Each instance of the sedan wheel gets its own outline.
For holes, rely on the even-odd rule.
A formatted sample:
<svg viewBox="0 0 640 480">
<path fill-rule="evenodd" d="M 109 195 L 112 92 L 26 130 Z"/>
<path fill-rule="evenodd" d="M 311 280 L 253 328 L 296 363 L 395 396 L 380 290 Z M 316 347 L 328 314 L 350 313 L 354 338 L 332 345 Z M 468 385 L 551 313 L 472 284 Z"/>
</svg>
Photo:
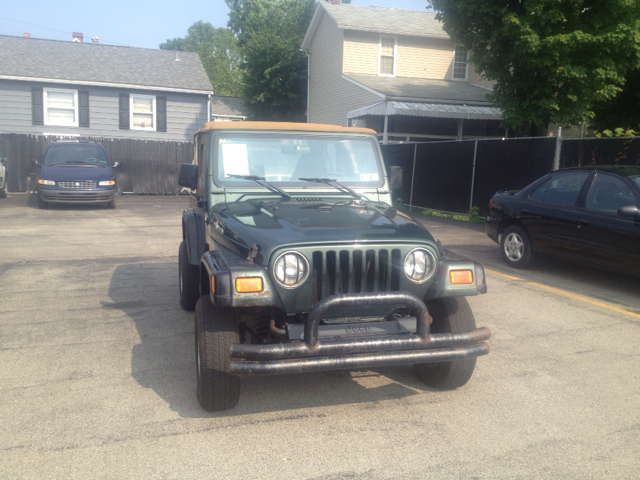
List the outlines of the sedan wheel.
<svg viewBox="0 0 640 480">
<path fill-rule="evenodd" d="M 525 230 L 518 226 L 512 225 L 503 231 L 501 242 L 501 252 L 503 257 L 507 264 L 515 268 L 525 268 L 530 262 L 532 252 L 530 240 Z"/>
</svg>

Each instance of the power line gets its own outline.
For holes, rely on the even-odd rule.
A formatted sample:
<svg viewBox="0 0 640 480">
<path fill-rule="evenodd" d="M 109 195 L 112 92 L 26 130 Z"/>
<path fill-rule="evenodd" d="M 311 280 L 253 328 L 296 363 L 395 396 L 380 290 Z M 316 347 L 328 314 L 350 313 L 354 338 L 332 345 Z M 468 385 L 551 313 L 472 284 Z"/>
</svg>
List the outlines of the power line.
<svg viewBox="0 0 640 480">
<path fill-rule="evenodd" d="M 73 34 L 73 32 L 71 32 L 63 31 L 48 27 L 46 27 L 25 22 L 15 20 L 4 17 L 0 17 L 0 19 L 6 20 L 27 25 L 54 31 L 56 32 L 68 34 Z M 105 39 L 101 39 L 101 41 L 107 42 L 111 44 L 122 46 L 130 46 L 128 45 L 127 45 Z"/>
</svg>

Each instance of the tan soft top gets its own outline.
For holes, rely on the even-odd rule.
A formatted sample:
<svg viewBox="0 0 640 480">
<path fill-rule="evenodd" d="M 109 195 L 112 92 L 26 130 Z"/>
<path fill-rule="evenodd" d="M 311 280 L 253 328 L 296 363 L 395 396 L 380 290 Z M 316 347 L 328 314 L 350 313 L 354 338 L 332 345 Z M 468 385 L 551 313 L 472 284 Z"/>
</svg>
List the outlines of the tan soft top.
<svg viewBox="0 0 640 480">
<path fill-rule="evenodd" d="M 376 134 L 376 131 L 367 128 L 353 127 L 346 127 L 324 124 L 281 122 L 260 122 L 245 121 L 241 122 L 208 122 L 195 133 L 205 132 L 212 130 L 266 130 L 289 131 L 321 132 L 342 133 L 359 133 Z"/>
</svg>

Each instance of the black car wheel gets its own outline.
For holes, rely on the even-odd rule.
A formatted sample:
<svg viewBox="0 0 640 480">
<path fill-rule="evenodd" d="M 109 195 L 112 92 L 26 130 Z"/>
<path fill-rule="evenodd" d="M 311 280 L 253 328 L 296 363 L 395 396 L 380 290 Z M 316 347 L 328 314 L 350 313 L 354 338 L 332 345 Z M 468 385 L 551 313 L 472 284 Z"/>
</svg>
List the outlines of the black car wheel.
<svg viewBox="0 0 640 480">
<path fill-rule="evenodd" d="M 186 242 L 183 240 L 180 245 L 179 250 L 179 276 L 180 298 L 180 303 L 183 308 L 188 311 L 193 311 L 199 298 L 200 294 L 199 277 L 200 271 L 198 266 L 190 265 L 188 257 Z"/>
<path fill-rule="evenodd" d="M 466 299 L 462 297 L 446 297 L 425 302 L 433 319 L 430 329 L 431 333 L 462 333 L 471 331 L 476 328 L 475 319 Z M 430 387 L 445 390 L 455 389 L 466 384 L 472 375 L 476 364 L 476 357 L 471 357 L 458 360 L 414 365 L 417 377 Z"/>
<path fill-rule="evenodd" d="M 502 234 L 500 246 L 502 257 L 509 266 L 516 268 L 524 268 L 529 265 L 532 255 L 531 243 L 529 237 L 524 229 L 516 225 L 506 228 Z"/>
<path fill-rule="evenodd" d="M 7 196 L 7 189 L 6 185 L 1 188 L 0 189 L 0 198 L 6 198 Z"/>
<path fill-rule="evenodd" d="M 238 327 L 233 311 L 229 308 L 216 307 L 211 302 L 208 296 L 201 296 L 196 305 L 195 322 L 195 336 L 197 379 L 197 398 L 202 407 L 208 411 L 217 411 L 229 409 L 235 407 L 239 401 L 240 389 L 240 377 L 230 373 L 230 348 L 232 344 L 239 343 Z"/>
</svg>

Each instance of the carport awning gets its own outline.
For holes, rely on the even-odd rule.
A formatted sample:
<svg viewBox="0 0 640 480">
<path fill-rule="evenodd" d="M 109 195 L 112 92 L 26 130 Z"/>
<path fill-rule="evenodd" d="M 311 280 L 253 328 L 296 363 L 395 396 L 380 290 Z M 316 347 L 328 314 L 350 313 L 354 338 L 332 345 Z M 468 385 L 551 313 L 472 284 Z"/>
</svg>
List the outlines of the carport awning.
<svg viewBox="0 0 640 480">
<path fill-rule="evenodd" d="M 367 115 L 379 115 L 383 116 L 394 115 L 403 115 L 440 118 L 466 119 L 489 120 L 500 120 L 502 117 L 502 112 L 499 108 L 490 107 L 426 103 L 391 101 L 384 101 L 378 103 L 363 107 L 352 111 L 347 114 L 347 119 L 358 118 Z"/>
</svg>

